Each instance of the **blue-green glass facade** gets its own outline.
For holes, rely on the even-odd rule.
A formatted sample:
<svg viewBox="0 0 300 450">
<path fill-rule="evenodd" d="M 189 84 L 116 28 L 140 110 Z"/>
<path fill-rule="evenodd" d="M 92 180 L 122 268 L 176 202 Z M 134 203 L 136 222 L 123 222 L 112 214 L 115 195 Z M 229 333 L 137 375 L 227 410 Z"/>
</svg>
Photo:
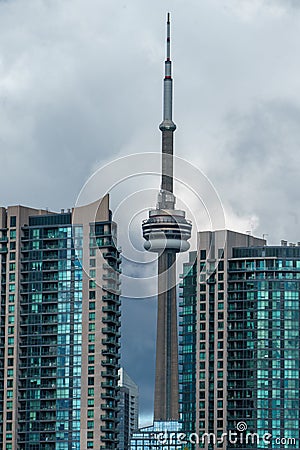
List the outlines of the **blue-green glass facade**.
<svg viewBox="0 0 300 450">
<path fill-rule="evenodd" d="M 300 249 L 296 247 L 266 247 L 268 248 L 233 249 L 233 260 L 229 261 L 228 272 L 228 416 L 228 427 L 233 428 L 235 424 L 242 420 L 246 422 L 249 432 L 255 432 L 261 437 L 268 433 L 273 435 L 270 443 L 261 441 L 251 446 L 257 448 L 290 448 L 292 444 L 295 448 L 299 448 L 299 411 L 299 358 L 300 264 Z M 234 448 L 242 448 L 235 444 Z"/>
<path fill-rule="evenodd" d="M 180 295 L 179 330 L 179 355 L 180 371 L 179 375 L 180 387 L 180 420 L 182 424 L 182 431 L 188 434 L 195 433 L 196 409 L 196 316 L 197 298 L 196 294 L 197 274 L 197 268 L 196 253 L 190 253 L 190 258 L 189 262 L 184 264 L 183 268 L 182 281 L 180 285 L 181 289 Z M 186 449 L 195 449 L 193 444 L 187 442 Z"/>
<path fill-rule="evenodd" d="M 73 240 L 78 241 L 82 233 L 81 227 L 72 228 L 70 214 L 68 215 L 57 215 L 55 224 L 51 225 L 53 217 L 47 222 L 44 218 L 43 225 L 39 225 L 36 217 L 32 219 L 23 231 L 21 297 L 20 344 L 20 399 L 19 440 L 20 448 L 33 450 L 44 449 L 68 450 L 71 444 L 73 449 L 80 450 L 80 400 L 82 313 L 82 268 L 80 258 L 82 250 L 75 253 Z"/>
<path fill-rule="evenodd" d="M 0 274 L 1 278 L 0 291 L 1 296 L 0 315 L 0 443 L 4 442 L 3 441 L 3 432 L 5 431 L 3 428 L 3 413 L 4 381 L 4 373 L 5 351 L 5 332 L 6 300 L 6 256 L 8 252 L 7 243 L 8 239 L 7 236 L 7 232 L 6 228 L 2 228 L 0 235 Z"/>
</svg>

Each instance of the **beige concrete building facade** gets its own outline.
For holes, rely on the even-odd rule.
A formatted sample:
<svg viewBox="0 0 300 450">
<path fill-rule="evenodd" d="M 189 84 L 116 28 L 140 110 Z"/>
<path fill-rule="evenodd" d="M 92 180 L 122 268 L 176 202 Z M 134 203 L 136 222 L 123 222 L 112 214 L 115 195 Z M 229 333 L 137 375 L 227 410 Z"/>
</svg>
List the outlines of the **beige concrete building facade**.
<svg viewBox="0 0 300 450">
<path fill-rule="evenodd" d="M 0 403 L 1 427 L 0 442 L 5 450 L 58 450 L 113 449 L 118 449 L 117 426 L 117 408 L 120 324 L 120 253 L 117 246 L 116 227 L 109 209 L 109 197 L 106 196 L 95 203 L 59 213 L 55 213 L 19 206 L 0 208 L 1 305 L 0 364 Z"/>
</svg>

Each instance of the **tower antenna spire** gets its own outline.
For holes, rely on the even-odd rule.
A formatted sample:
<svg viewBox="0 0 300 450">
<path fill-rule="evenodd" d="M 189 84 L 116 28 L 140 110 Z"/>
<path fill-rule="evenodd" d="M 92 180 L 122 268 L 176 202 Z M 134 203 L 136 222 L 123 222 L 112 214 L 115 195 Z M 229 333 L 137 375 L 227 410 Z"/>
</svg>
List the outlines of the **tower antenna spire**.
<svg viewBox="0 0 300 450">
<path fill-rule="evenodd" d="M 167 60 L 170 60 L 170 42 L 171 38 L 170 33 L 170 13 L 168 13 L 167 16 Z"/>
<path fill-rule="evenodd" d="M 169 195 L 167 200 L 166 195 L 168 194 L 173 194 L 173 134 L 176 129 L 176 126 L 172 119 L 173 103 L 173 86 L 172 73 L 171 50 L 171 31 L 170 12 L 167 15 L 167 42 L 166 49 L 165 74 L 163 84 L 163 120 L 159 127 L 162 133 L 162 170 L 161 193 L 160 208 L 173 209 L 175 204 L 175 198 Z"/>
</svg>

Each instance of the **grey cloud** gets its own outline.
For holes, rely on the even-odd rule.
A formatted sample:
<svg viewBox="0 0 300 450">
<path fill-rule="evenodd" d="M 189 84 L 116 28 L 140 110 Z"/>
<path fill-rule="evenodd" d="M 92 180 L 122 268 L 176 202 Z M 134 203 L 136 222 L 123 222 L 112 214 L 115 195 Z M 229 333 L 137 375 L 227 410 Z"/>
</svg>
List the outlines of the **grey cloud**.
<svg viewBox="0 0 300 450">
<path fill-rule="evenodd" d="M 228 161 L 227 171 L 222 171 L 220 167 L 216 168 L 214 176 L 219 178 L 219 185 L 225 186 L 225 197 L 234 205 L 234 209 L 242 214 L 255 213 L 260 219 L 260 225 L 256 232 L 261 235 L 265 233 L 268 234 L 273 244 L 279 244 L 280 239 L 288 239 L 296 241 L 300 240 L 299 227 L 300 218 L 299 213 L 300 208 L 298 183 L 300 162 L 300 133 L 298 125 L 300 118 L 300 106 L 292 102 L 276 100 L 269 102 L 263 103 L 244 115 L 232 114 L 227 120 L 227 126 L 232 135 L 225 144 L 223 150 Z"/>
<path fill-rule="evenodd" d="M 285 8 L 291 7 L 293 8 L 297 8 L 297 10 L 300 6 L 298 0 L 269 0 L 270 4 L 273 1 L 278 4 Z"/>
</svg>

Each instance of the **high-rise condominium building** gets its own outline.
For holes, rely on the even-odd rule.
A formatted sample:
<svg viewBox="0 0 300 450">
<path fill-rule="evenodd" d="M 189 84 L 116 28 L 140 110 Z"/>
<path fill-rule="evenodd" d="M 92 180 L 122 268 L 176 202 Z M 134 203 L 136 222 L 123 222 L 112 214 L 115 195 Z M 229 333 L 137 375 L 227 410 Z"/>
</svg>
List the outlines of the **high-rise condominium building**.
<svg viewBox="0 0 300 450">
<path fill-rule="evenodd" d="M 0 209 L 1 320 L 0 325 L 0 446 L 5 450 L 55 450 L 118 449 L 117 438 L 117 406 L 120 314 L 119 309 L 119 274 L 120 256 L 116 244 L 116 225 L 112 222 L 108 195 L 100 201 L 68 212 L 55 213 L 18 206 Z"/>
<path fill-rule="evenodd" d="M 300 448 L 299 436 L 300 432 L 299 384 L 300 354 L 299 350 L 300 334 L 299 320 L 300 306 L 300 245 L 294 245 L 268 246 L 264 240 L 231 231 L 199 232 L 197 252 L 190 253 L 190 261 L 184 265 L 180 311 L 180 330 L 181 384 L 180 395 L 182 428 L 188 433 L 196 432 L 200 442 L 200 448 L 212 449 L 219 448 L 253 449 L 272 448 L 281 449 Z M 231 432 L 231 436 L 221 438 L 222 434 Z M 198 448 L 198 445 L 189 445 L 189 448 Z M 197 442 L 197 437 L 193 436 L 192 442 Z"/>
<path fill-rule="evenodd" d="M 128 450 L 131 436 L 138 428 L 139 400 L 139 392 L 138 387 L 123 368 L 119 368 L 119 412 L 118 416 L 119 420 L 118 428 L 119 430 L 119 450 Z"/>
</svg>

